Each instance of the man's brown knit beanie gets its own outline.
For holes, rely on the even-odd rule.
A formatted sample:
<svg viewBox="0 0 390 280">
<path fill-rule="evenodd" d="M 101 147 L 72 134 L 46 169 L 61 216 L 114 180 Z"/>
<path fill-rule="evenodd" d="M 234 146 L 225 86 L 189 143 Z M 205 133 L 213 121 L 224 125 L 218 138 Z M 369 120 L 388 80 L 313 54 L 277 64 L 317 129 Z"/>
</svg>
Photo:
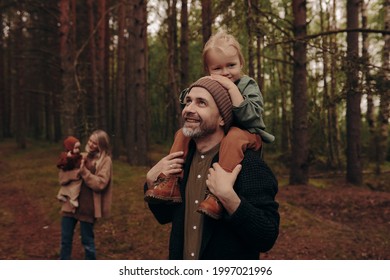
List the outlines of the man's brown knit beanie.
<svg viewBox="0 0 390 280">
<path fill-rule="evenodd" d="M 64 141 L 64 147 L 65 147 L 67 151 L 72 151 L 74 148 L 74 146 L 77 142 L 81 142 L 78 139 L 72 136 L 68 136 Z"/>
<path fill-rule="evenodd" d="M 207 90 L 212 96 L 216 104 L 223 119 L 225 124 L 224 129 L 225 134 L 227 133 L 231 125 L 233 120 L 232 107 L 232 103 L 230 95 L 226 89 L 218 82 L 212 79 L 207 77 L 203 77 L 198 80 L 189 86 L 188 93 L 194 87 L 201 87 Z"/>
</svg>

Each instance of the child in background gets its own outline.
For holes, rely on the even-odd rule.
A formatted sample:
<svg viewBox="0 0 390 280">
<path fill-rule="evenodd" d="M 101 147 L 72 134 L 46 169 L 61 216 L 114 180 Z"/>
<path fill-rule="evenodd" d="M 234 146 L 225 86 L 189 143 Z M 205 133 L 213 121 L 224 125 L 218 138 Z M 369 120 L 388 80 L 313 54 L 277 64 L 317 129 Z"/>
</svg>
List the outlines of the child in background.
<svg viewBox="0 0 390 280">
<path fill-rule="evenodd" d="M 81 168 L 82 155 L 80 153 L 80 141 L 76 138 L 72 136 L 68 136 L 64 141 L 65 151 L 61 152 L 57 166 L 60 170 L 62 176 L 66 177 L 66 172 Z M 67 212 L 75 212 L 75 208 L 79 206 L 78 202 L 78 198 L 82 181 L 80 176 L 80 179 L 76 180 L 65 180 L 59 191 L 57 195 L 57 199 L 64 203 L 63 210 Z"/>
<path fill-rule="evenodd" d="M 240 45 L 236 39 L 222 30 L 211 37 L 205 45 L 202 53 L 204 67 L 211 77 L 217 81 L 228 90 L 233 104 L 233 109 L 234 123 L 222 141 L 220 146 L 219 157 L 219 163 L 222 168 L 230 173 L 242 160 L 247 149 L 259 150 L 262 146 L 262 142 L 270 143 L 274 141 L 274 136 L 265 131 L 265 126 L 262 115 L 264 110 L 263 107 L 263 98 L 259 88 L 255 80 L 241 73 L 244 65 L 244 59 Z M 178 185 L 178 181 L 182 174 L 177 176 L 160 174 L 156 180 L 154 188 L 147 191 L 144 198 L 146 202 L 156 203 L 164 201 L 178 203 L 182 201 Z M 216 219 L 221 218 L 223 211 L 222 205 L 212 193 L 208 192 L 205 200 L 200 203 L 197 211 Z M 184 151 L 183 158 L 185 159 L 187 154 L 190 138 L 185 137 L 181 129 L 176 134 L 170 153 Z M 180 95 L 180 100 L 182 105 L 188 90 L 184 90 Z"/>
</svg>

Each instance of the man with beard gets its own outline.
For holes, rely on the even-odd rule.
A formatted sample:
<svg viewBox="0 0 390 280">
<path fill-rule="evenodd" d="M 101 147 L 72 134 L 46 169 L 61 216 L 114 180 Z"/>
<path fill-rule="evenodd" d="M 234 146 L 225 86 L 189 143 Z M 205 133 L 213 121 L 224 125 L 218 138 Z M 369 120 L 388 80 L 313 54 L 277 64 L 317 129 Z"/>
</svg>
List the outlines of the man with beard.
<svg viewBox="0 0 390 280">
<path fill-rule="evenodd" d="M 157 178 L 161 178 L 160 174 L 168 175 L 183 172 L 183 178 L 180 183 L 180 194 L 183 199 L 182 203 L 162 204 L 149 203 L 149 207 L 158 222 L 162 224 L 172 223 L 169 247 L 169 259 L 259 259 L 259 254 L 271 249 L 277 239 L 279 227 L 278 203 L 274 200 L 278 190 L 276 178 L 270 169 L 261 158 L 258 152 L 251 150 L 245 152 L 244 160 L 230 173 L 223 170 L 217 162 L 219 146 L 232 122 L 232 104 L 227 90 L 215 80 L 205 77 L 192 84 L 185 99 L 185 106 L 182 112 L 182 116 L 184 121 L 183 130 L 184 135 L 191 138 L 185 164 L 181 152 L 172 153 L 160 160 L 147 174 L 144 192 L 158 184 Z M 225 211 L 220 221 L 200 214 L 196 211 L 199 203 L 204 198 L 207 188 L 218 198 Z"/>
</svg>

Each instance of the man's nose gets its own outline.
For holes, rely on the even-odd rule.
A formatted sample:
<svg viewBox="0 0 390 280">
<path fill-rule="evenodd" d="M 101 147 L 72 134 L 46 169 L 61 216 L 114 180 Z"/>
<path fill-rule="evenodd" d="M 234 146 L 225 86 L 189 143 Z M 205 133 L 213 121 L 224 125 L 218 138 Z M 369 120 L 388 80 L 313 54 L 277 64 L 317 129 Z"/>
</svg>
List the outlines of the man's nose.
<svg viewBox="0 0 390 280">
<path fill-rule="evenodd" d="M 183 115 L 185 115 L 187 113 L 193 113 L 194 111 L 194 106 L 192 101 L 191 103 L 186 105 L 183 110 Z"/>
<path fill-rule="evenodd" d="M 195 105 L 194 107 L 194 102 L 190 102 L 192 103 L 190 103 L 185 107 L 189 110 L 187 111 L 194 111 Z"/>
</svg>

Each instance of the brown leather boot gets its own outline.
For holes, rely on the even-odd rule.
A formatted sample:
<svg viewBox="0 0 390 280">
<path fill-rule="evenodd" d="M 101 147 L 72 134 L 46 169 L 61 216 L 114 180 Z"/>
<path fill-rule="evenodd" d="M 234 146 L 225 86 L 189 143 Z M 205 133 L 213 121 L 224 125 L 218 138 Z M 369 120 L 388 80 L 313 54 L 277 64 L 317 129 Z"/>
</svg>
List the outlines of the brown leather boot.
<svg viewBox="0 0 390 280">
<path fill-rule="evenodd" d="M 204 201 L 201 202 L 197 210 L 197 212 L 204 214 L 212 218 L 217 219 L 217 220 L 221 218 L 223 210 L 223 207 L 221 203 L 217 197 L 211 193 L 210 194 L 209 192 Z"/>
<path fill-rule="evenodd" d="M 158 177 L 154 184 L 154 188 L 146 191 L 144 198 L 145 202 L 152 203 L 158 204 L 156 203 L 166 202 L 181 203 L 182 201 L 178 183 L 178 176 L 166 176 L 165 174 L 161 173 Z"/>
</svg>

